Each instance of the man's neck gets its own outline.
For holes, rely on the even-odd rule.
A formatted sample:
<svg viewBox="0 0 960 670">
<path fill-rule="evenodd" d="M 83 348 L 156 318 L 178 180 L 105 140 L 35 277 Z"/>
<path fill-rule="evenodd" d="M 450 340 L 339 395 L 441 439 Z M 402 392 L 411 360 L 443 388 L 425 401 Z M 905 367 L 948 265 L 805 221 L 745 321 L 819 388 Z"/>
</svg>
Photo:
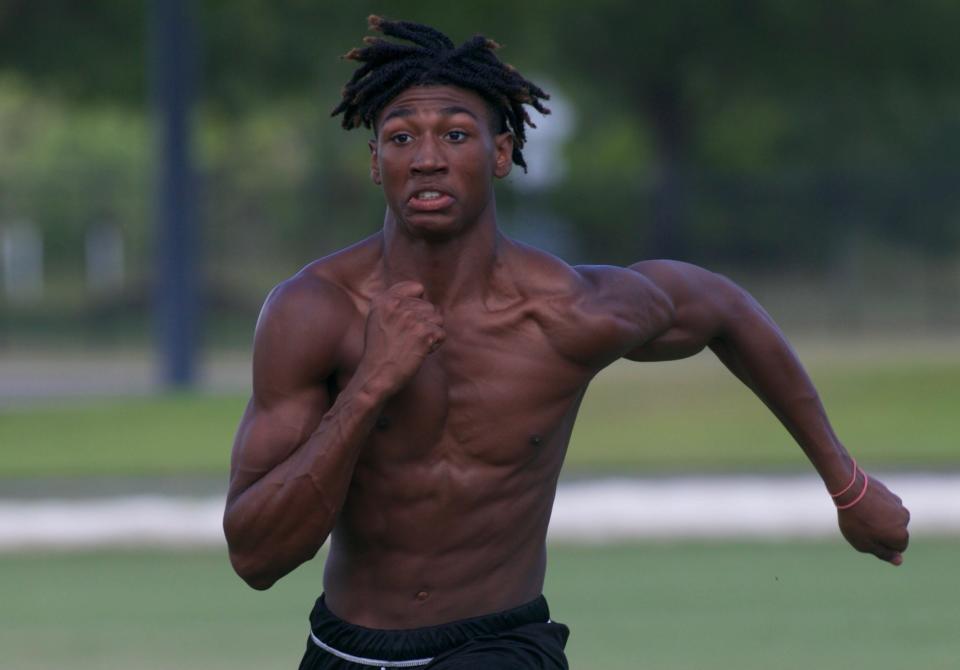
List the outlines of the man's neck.
<svg viewBox="0 0 960 670">
<path fill-rule="evenodd" d="M 442 308 L 481 298 L 490 284 L 500 251 L 502 240 L 494 218 L 476 223 L 455 236 L 444 239 L 429 239 L 411 237 L 388 213 L 383 230 L 383 268 L 386 284 L 391 285 L 400 281 L 412 280 L 420 282 L 425 288 L 424 298 Z"/>
</svg>

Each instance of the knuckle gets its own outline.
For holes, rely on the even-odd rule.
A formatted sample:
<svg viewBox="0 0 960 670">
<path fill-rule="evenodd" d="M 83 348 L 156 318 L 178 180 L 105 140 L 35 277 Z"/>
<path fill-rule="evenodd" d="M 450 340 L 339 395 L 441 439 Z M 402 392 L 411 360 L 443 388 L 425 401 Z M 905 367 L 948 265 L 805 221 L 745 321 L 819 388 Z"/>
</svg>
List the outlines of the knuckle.
<svg viewBox="0 0 960 670">
<path fill-rule="evenodd" d="M 872 553 L 883 560 L 887 560 L 893 557 L 895 553 L 894 551 L 885 547 L 881 546 L 876 546 L 872 549 Z"/>
</svg>

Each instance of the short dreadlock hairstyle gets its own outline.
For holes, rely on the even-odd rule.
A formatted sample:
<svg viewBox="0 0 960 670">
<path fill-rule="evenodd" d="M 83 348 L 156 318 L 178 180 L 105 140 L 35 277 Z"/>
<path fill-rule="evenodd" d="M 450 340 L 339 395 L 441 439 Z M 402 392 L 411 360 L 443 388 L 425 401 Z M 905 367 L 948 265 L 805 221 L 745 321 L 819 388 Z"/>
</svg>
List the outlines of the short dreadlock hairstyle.
<svg viewBox="0 0 960 670">
<path fill-rule="evenodd" d="M 501 61 L 494 52 L 501 45 L 478 34 L 458 47 L 443 33 L 426 25 L 403 21 L 390 21 L 372 14 L 367 20 L 371 29 L 413 44 L 403 44 L 372 36 L 364 37 L 365 47 L 352 49 L 343 58 L 362 63 L 343 89 L 341 103 L 332 111 L 331 116 L 343 114 L 342 125 L 347 130 L 361 126 L 372 128 L 379 112 L 395 97 L 410 87 L 425 85 L 451 85 L 471 90 L 483 97 L 500 118 L 500 132 L 510 132 L 514 138 L 512 161 L 526 170 L 522 149 L 526 140 L 525 125 L 535 127 L 524 107 L 528 104 L 543 114 L 550 113 L 540 100 L 548 100 L 550 96 L 534 84 L 522 77 L 514 67 Z"/>
</svg>

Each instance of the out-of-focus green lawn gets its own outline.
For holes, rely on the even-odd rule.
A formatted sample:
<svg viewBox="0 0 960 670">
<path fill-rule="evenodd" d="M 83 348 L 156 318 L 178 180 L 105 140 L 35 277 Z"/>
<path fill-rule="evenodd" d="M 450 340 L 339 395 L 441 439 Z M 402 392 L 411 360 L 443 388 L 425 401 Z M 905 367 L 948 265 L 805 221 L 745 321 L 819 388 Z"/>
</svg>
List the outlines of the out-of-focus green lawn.
<svg viewBox="0 0 960 670">
<path fill-rule="evenodd" d="M 958 590 L 950 576 L 960 556 L 960 540 L 926 540 L 913 545 L 902 568 L 895 568 L 854 552 L 839 540 L 829 543 L 718 543 L 638 544 L 608 547 L 551 547 L 546 590 L 554 617 L 573 629 L 567 652 L 576 670 L 626 670 L 640 667 L 661 670 L 786 670 L 870 668 L 874 670 L 953 670 L 960 655 L 960 638 L 956 636 Z M 227 670 L 296 667 L 306 639 L 306 616 L 320 587 L 319 561 L 302 567 L 266 592 L 253 592 L 233 575 L 223 552 L 113 552 L 0 555 L 0 645 L 5 669 L 34 670 L 69 667 L 75 670 Z"/>
<path fill-rule="evenodd" d="M 838 538 L 831 543 L 646 543 L 607 547 L 552 546 L 546 589 L 555 618 L 572 626 L 568 651 L 573 669 L 622 670 L 643 667 L 661 670 L 752 670 L 955 669 L 960 650 L 956 635 L 958 588 L 950 576 L 960 556 L 960 539 L 915 540 L 901 569 L 855 553 Z M 0 554 L 0 667 L 34 670 L 68 667 L 78 670 L 211 670 L 296 667 L 305 642 L 307 613 L 320 588 L 320 559 L 299 569 L 265 594 L 250 590 L 233 575 L 223 551 L 164 552 L 128 551 Z M 805 469 L 804 458 L 764 407 L 707 354 L 690 361 L 653 365 L 618 365 L 597 378 L 584 404 L 566 467 L 573 472 L 770 469 Z M 213 474 L 225 477 L 232 435 L 246 398 L 189 394 L 76 402 L 0 411 L 0 476 Z M 960 467 L 953 416 L 960 405 L 960 353 L 838 356 L 829 351 L 805 357 L 841 437 L 868 467 Z"/>
<path fill-rule="evenodd" d="M 807 466 L 801 452 L 765 407 L 708 353 L 686 361 L 656 364 L 619 363 L 600 375 L 588 391 L 574 434 L 567 464 L 567 471 L 627 471 L 800 469 Z M 180 395 L 81 401 L 0 411 L 0 476 L 35 475 L 225 473 L 234 429 L 247 401 L 243 396 Z M 956 352 L 932 356 L 907 352 L 854 355 L 812 352 L 810 370 L 841 438 L 867 467 L 958 467 L 960 452 L 956 447 L 956 412 L 960 404 L 960 346 Z"/>
<path fill-rule="evenodd" d="M 239 396 L 177 394 L 161 396 L 72 401 L 64 404 L 0 411 L 0 441 L 3 457 L 0 461 L 0 473 L 4 476 L 41 475 L 214 473 L 223 475 L 227 472 L 233 433 L 245 406 L 246 399 Z"/>
<path fill-rule="evenodd" d="M 589 391 L 573 439 L 569 462 L 578 466 L 616 469 L 625 466 L 640 469 L 724 469 L 729 470 L 806 467 L 806 460 L 786 431 L 759 400 L 708 354 L 692 360 L 646 366 L 618 365 L 604 373 Z M 960 451 L 957 447 L 956 411 L 960 406 L 960 343 L 952 360 L 867 357 L 849 360 L 813 355 L 809 370 L 838 436 L 867 467 L 955 467 L 960 465 Z"/>
</svg>

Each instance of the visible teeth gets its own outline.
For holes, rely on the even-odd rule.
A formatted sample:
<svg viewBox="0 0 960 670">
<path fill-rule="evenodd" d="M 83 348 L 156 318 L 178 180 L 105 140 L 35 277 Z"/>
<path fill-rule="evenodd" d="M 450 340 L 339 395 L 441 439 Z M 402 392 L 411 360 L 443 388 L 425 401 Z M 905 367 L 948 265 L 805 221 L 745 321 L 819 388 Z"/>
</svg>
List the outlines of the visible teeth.
<svg viewBox="0 0 960 670">
<path fill-rule="evenodd" d="M 425 200 L 430 200 L 439 198 L 441 195 L 438 191 L 423 191 L 417 194 L 418 199 Z"/>
</svg>

